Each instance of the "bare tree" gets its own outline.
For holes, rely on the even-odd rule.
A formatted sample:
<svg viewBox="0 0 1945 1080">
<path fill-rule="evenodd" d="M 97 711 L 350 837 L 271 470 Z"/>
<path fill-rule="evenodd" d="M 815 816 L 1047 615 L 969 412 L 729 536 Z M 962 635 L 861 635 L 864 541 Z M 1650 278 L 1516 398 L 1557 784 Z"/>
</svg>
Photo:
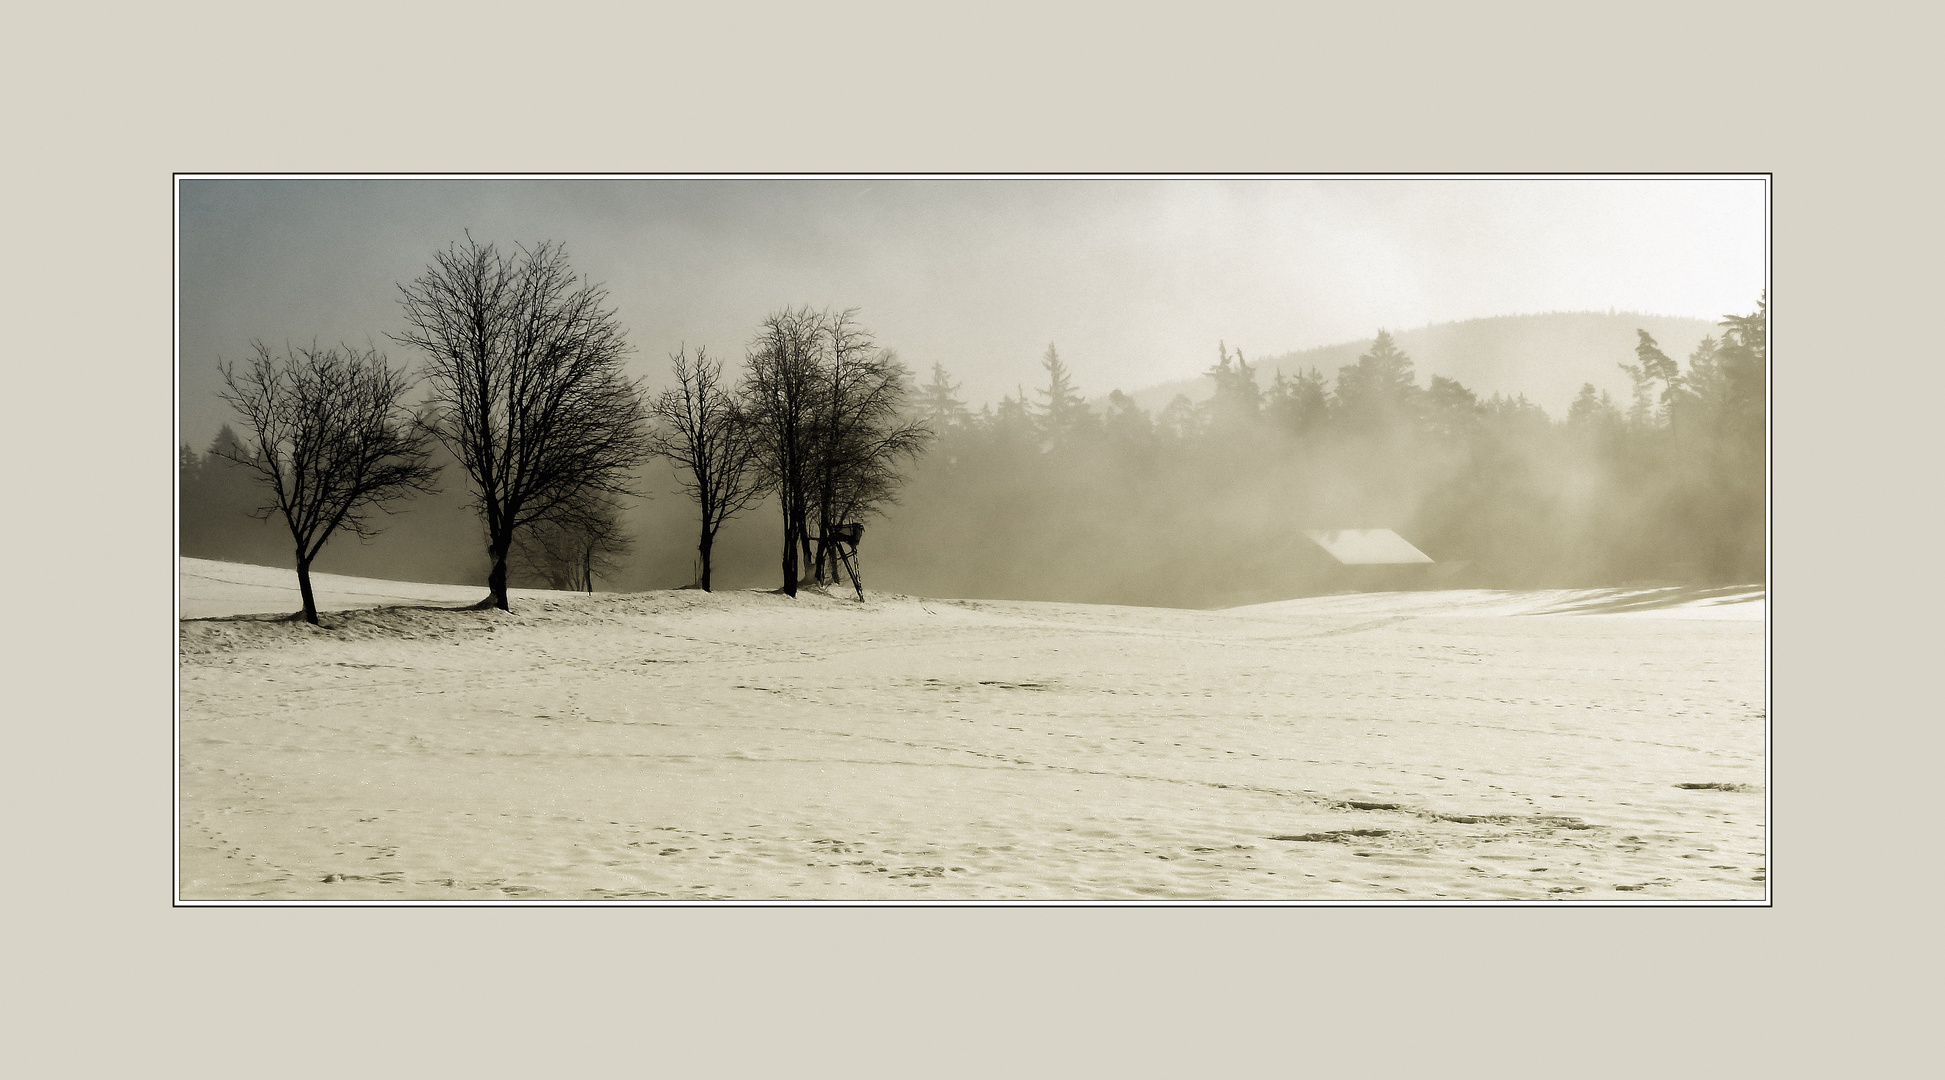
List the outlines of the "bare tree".
<svg viewBox="0 0 1945 1080">
<path fill-rule="evenodd" d="M 598 495 L 557 509 L 554 514 L 524 527 L 514 538 L 515 552 L 524 569 L 548 582 L 551 589 L 593 592 L 593 580 L 599 575 L 613 573 L 619 566 L 618 559 L 632 551 L 632 543 L 621 524 L 619 503 L 611 497 Z"/>
<path fill-rule="evenodd" d="M 437 470 L 428 464 L 428 440 L 400 403 L 413 384 L 402 370 L 393 369 L 376 349 L 289 349 L 279 359 L 259 340 L 248 367 L 239 372 L 234 363 L 219 367 L 227 389 L 222 396 L 243 416 L 251 433 L 249 441 L 214 452 L 251 470 L 271 494 L 272 502 L 258 509 L 258 517 L 280 512 L 292 534 L 305 621 L 319 623 L 309 568 L 322 547 L 340 529 L 368 540 L 379 531 L 369 520 L 370 511 L 415 494 L 431 492 Z"/>
<path fill-rule="evenodd" d="M 481 246 L 469 236 L 438 255 L 423 276 L 400 290 L 409 330 L 393 339 L 426 352 L 432 432 L 467 470 L 487 533 L 490 596 L 481 604 L 507 610 L 507 558 L 517 532 L 596 497 L 631 495 L 629 473 L 648 458 L 641 389 L 624 375 L 625 334 L 601 287 L 573 277 L 562 246 L 548 242 L 504 256 L 492 245 Z"/>
<path fill-rule="evenodd" d="M 799 566 L 809 564 L 808 527 L 814 427 L 822 385 L 823 317 L 807 308 L 782 310 L 767 317 L 748 349 L 746 375 L 740 389 L 742 405 L 756 438 L 757 462 L 766 488 L 778 494 L 784 527 L 782 565 L 784 594 L 795 597 L 799 585 Z M 799 562 L 800 548 L 805 562 Z"/>
<path fill-rule="evenodd" d="M 855 322 L 853 309 L 823 319 L 823 334 L 826 341 L 824 387 L 817 400 L 813 506 L 819 535 L 813 564 L 819 584 L 838 580 L 837 548 L 830 538 L 837 526 L 857 521 L 891 501 L 903 478 L 897 467 L 900 460 L 915 458 L 935 436 L 922 420 L 903 416 L 903 405 L 911 390 L 911 376 L 894 352 L 877 347 L 870 333 Z"/>
<path fill-rule="evenodd" d="M 699 585 L 710 591 L 713 540 L 725 521 L 755 504 L 764 492 L 762 471 L 757 466 L 757 435 L 722 382 L 722 362 L 709 359 L 704 348 L 699 347 L 692 364 L 684 349 L 672 358 L 677 385 L 656 398 L 649 411 L 663 425 L 652 438 L 652 448 L 688 474 L 686 479 L 677 474 L 684 491 L 698 503 L 701 519 L 699 546 Z"/>
</svg>

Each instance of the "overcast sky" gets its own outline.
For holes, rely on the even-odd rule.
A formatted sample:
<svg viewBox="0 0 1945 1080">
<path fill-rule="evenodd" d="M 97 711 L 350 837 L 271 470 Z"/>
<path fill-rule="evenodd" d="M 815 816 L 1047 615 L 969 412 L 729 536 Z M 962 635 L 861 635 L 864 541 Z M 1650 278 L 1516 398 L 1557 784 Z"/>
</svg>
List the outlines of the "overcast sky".
<svg viewBox="0 0 1945 1080">
<path fill-rule="evenodd" d="M 860 321 L 925 379 L 942 362 L 974 407 L 1040 381 L 1039 360 L 1051 341 L 1090 397 L 1191 376 L 1213 364 L 1218 339 L 1259 358 L 1439 322 L 1527 312 L 1613 309 L 1714 319 L 1751 310 L 1765 283 L 1763 183 L 1744 179 L 1330 179 L 1302 180 L 889 180 L 193 180 L 180 183 L 180 333 L 182 440 L 203 448 L 229 413 L 217 397 L 216 361 L 243 357 L 252 341 L 376 344 L 396 362 L 420 359 L 384 336 L 402 329 L 397 289 L 463 233 L 505 246 L 562 240 L 575 270 L 606 286 L 637 350 L 633 364 L 659 388 L 669 353 L 686 343 L 736 361 L 764 314 L 785 306 L 858 307 Z"/>
</svg>

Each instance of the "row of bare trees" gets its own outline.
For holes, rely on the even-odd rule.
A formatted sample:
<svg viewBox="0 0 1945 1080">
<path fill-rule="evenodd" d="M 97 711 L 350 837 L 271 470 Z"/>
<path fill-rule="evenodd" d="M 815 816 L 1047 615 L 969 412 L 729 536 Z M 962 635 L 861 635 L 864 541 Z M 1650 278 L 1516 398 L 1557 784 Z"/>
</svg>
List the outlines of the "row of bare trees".
<svg viewBox="0 0 1945 1080">
<path fill-rule="evenodd" d="M 725 521 L 774 495 L 783 515 L 783 592 L 795 596 L 804 569 L 818 583 L 836 580 L 835 526 L 879 510 L 896 493 L 900 463 L 915 458 L 932 436 L 923 423 L 903 415 L 911 378 L 893 352 L 878 347 L 854 315 L 788 308 L 767 318 L 748 348 L 746 378 L 733 389 L 703 348 L 674 357 L 675 386 L 652 400 L 626 373 L 627 337 L 603 288 L 573 275 L 562 246 L 550 242 L 506 253 L 469 237 L 438 254 L 423 276 L 400 288 L 407 329 L 391 339 L 424 354 L 425 399 L 414 409 L 404 400 L 416 381 L 374 349 L 288 349 L 280 359 L 259 342 L 248 366 L 223 365 L 227 401 L 242 415 L 253 436 L 223 455 L 250 468 L 268 494 L 259 516 L 282 515 L 292 533 L 306 621 L 318 622 L 308 569 L 325 542 L 339 530 L 373 536 L 372 513 L 435 487 L 430 451 L 436 441 L 463 470 L 484 531 L 490 567 L 485 605 L 508 610 L 508 562 L 517 559 L 556 588 L 587 589 L 630 545 L 619 518 L 640 467 L 657 455 L 669 458 L 701 514 L 699 584 L 707 590 L 713 540 Z"/>
</svg>

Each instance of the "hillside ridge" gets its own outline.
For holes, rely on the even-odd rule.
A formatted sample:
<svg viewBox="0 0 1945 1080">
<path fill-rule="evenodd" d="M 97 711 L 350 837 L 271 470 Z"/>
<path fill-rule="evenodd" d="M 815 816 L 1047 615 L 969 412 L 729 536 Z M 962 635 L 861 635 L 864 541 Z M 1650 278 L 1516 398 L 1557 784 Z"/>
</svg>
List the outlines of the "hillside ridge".
<svg viewBox="0 0 1945 1080">
<path fill-rule="evenodd" d="M 1398 346 L 1412 357 L 1419 385 L 1425 386 L 1433 374 L 1456 380 L 1481 397 L 1524 395 L 1556 419 L 1563 418 L 1570 401 L 1587 382 L 1625 401 L 1631 384 L 1618 365 L 1635 361 L 1636 330 L 1648 330 L 1668 355 L 1684 363 L 1703 338 L 1718 333 L 1718 324 L 1705 319 L 1634 312 L 1583 311 L 1495 315 L 1391 331 Z M 1373 336 L 1249 359 L 1260 386 L 1269 387 L 1279 370 L 1288 377 L 1314 367 L 1333 384 L 1339 368 L 1352 364 L 1373 343 Z M 1137 406 L 1158 414 L 1179 394 L 1199 403 L 1213 395 L 1213 381 L 1201 373 L 1130 392 Z"/>
</svg>

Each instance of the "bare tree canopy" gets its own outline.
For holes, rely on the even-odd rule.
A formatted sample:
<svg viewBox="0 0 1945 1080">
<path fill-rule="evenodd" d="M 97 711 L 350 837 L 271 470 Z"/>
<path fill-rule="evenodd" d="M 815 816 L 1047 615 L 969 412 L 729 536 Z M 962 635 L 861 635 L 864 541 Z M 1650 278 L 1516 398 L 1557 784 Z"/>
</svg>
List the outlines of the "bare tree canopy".
<svg viewBox="0 0 1945 1080">
<path fill-rule="evenodd" d="M 701 515 L 698 583 L 705 592 L 711 589 L 712 550 L 715 536 L 725 521 L 753 505 L 764 494 L 763 477 L 757 466 L 755 433 L 722 381 L 722 362 L 711 360 L 700 346 L 692 363 L 685 349 L 672 357 L 677 386 L 658 396 L 650 410 L 661 426 L 650 441 L 655 452 L 668 458 L 678 469 L 678 481 L 686 494 L 696 501 Z"/>
<path fill-rule="evenodd" d="M 629 473 L 648 458 L 644 407 L 639 386 L 624 375 L 627 339 L 603 288 L 574 277 L 562 246 L 547 242 L 506 255 L 469 237 L 439 254 L 423 276 L 400 289 L 409 330 L 393 339 L 426 353 L 431 430 L 467 471 L 486 530 L 490 564 L 488 605 L 507 610 L 507 558 L 516 533 L 599 496 L 630 496 Z"/>
<path fill-rule="evenodd" d="M 813 506 L 817 519 L 818 542 L 813 564 L 820 585 L 838 580 L 838 552 L 831 536 L 840 525 L 858 522 L 894 500 L 903 477 L 898 468 L 901 461 L 915 459 L 935 436 L 922 420 L 905 416 L 902 409 L 913 388 L 910 373 L 891 350 L 878 348 L 871 334 L 854 322 L 854 309 L 824 317 L 827 347 L 825 392 L 820 397 L 816 420 L 817 439 L 813 473 L 815 484 Z"/>
<path fill-rule="evenodd" d="M 280 359 L 263 342 L 254 342 L 250 364 L 240 372 L 233 363 L 219 366 L 226 389 L 222 397 L 242 415 L 251 433 L 250 440 L 216 448 L 216 453 L 252 470 L 273 500 L 256 512 L 262 517 L 280 512 L 293 536 L 304 618 L 314 625 L 319 622 L 310 577 L 311 562 L 332 535 L 342 529 L 367 540 L 379 531 L 368 518 L 373 508 L 389 511 L 387 503 L 431 490 L 437 471 L 428 464 L 427 438 L 400 403 L 412 384 L 403 371 L 392 369 L 377 350 L 288 348 Z"/>
</svg>

